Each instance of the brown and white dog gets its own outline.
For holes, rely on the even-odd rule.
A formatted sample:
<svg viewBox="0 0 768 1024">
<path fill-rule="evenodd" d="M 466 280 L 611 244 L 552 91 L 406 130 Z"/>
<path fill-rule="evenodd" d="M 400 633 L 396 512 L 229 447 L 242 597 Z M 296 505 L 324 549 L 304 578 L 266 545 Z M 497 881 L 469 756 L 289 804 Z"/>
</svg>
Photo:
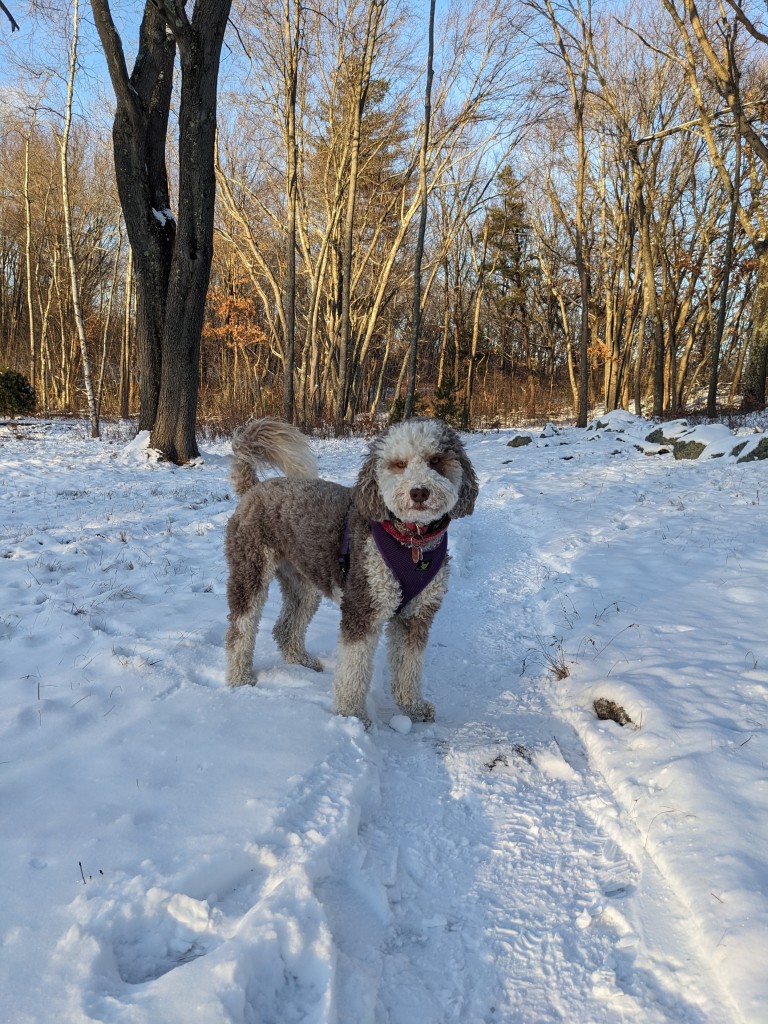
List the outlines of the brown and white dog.
<svg viewBox="0 0 768 1024">
<path fill-rule="evenodd" d="M 478 491 L 478 481 L 458 434 L 441 420 L 418 418 L 396 424 L 373 440 L 356 482 L 351 488 L 318 478 L 315 461 L 305 437 L 295 427 L 270 418 L 251 420 L 234 433 L 232 479 L 241 500 L 227 527 L 225 548 L 229 569 L 228 589 L 229 625 L 225 639 L 228 684 L 233 687 L 257 682 L 252 663 L 256 636 L 270 581 L 277 577 L 284 602 L 272 633 L 286 661 L 322 671 L 322 664 L 305 650 L 305 632 L 323 594 L 341 604 L 340 640 L 334 686 L 334 711 L 370 723 L 366 702 L 371 678 L 374 655 L 383 624 L 387 623 L 389 664 L 393 697 L 401 711 L 415 721 L 432 721 L 436 710 L 421 694 L 422 665 L 430 627 L 446 591 L 449 572 L 445 533 L 450 520 L 472 514 Z M 257 470 L 268 465 L 286 475 L 259 480 Z"/>
</svg>

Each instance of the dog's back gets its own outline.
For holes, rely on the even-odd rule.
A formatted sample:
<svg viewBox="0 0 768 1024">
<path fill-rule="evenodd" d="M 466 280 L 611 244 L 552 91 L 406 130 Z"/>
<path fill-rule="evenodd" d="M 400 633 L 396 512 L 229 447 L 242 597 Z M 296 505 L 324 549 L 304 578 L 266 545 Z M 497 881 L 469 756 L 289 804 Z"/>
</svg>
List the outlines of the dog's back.
<svg viewBox="0 0 768 1024">
<path fill-rule="evenodd" d="M 279 420 L 268 418 L 254 419 L 236 429 L 232 439 L 233 462 L 231 473 L 234 488 L 238 496 L 242 496 L 258 482 L 258 469 L 273 467 L 288 478 L 311 479 L 318 477 L 316 462 L 305 437 L 295 426 Z"/>
</svg>

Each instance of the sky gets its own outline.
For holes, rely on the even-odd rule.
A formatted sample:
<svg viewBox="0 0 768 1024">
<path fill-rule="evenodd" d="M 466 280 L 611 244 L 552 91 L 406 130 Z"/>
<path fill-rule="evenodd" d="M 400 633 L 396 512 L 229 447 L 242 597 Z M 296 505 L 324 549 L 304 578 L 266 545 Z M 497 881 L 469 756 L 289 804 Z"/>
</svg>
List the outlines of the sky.
<svg viewBox="0 0 768 1024">
<path fill-rule="evenodd" d="M 741 429 L 664 424 L 665 441 L 646 441 L 656 424 L 616 412 L 580 431 L 569 427 L 465 435 L 481 488 L 475 514 L 450 525 L 451 584 L 430 636 L 424 675 L 425 696 L 438 706 L 434 724 L 405 721 L 389 697 L 384 650 L 377 653 L 368 732 L 357 720 L 333 716 L 330 698 L 340 612 L 325 600 L 309 629 L 308 647 L 325 665 L 322 674 L 282 663 L 270 633 L 279 609 L 276 591 L 268 600 L 255 654 L 259 685 L 232 691 L 224 683 L 225 586 L 223 529 L 234 508 L 227 441 L 201 441 L 202 459 L 183 469 L 159 461 L 127 424 L 106 424 L 102 441 L 77 422 L 0 424 L 0 987 L 0 1023 L 211 1024 L 479 1024 L 565 1021 L 569 1024 L 759 1024 L 768 1002 L 768 645 L 766 607 L 768 461 L 743 461 L 767 435 L 758 419 Z M 323 476 L 351 485 L 362 462 L 366 441 L 312 440 Z M 696 461 L 674 459 L 671 442 L 682 436 L 703 446 Z M 595 700 L 626 722 L 598 718 Z"/>
</svg>

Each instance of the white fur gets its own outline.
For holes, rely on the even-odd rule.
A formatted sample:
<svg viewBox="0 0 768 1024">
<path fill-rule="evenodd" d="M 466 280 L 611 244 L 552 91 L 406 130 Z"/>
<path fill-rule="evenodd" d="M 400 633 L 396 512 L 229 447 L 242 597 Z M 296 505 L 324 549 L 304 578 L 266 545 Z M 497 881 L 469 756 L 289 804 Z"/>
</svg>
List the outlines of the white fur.
<svg viewBox="0 0 768 1024">
<path fill-rule="evenodd" d="M 462 475 L 460 465 L 452 461 L 447 463 L 445 476 L 431 466 L 429 460 L 437 455 L 434 434 L 429 421 L 406 421 L 388 436 L 383 443 L 376 478 L 383 500 L 399 520 L 426 525 L 450 511 L 457 502 Z M 429 498 L 421 505 L 416 505 L 411 497 L 412 488 L 424 488 L 429 491 Z"/>
<path fill-rule="evenodd" d="M 367 728 L 371 721 L 366 708 L 366 700 L 372 674 L 374 654 L 379 641 L 380 627 L 373 630 L 362 640 L 351 642 L 340 641 L 338 649 L 338 659 L 334 682 L 334 710 L 337 714 L 359 718 Z"/>
</svg>

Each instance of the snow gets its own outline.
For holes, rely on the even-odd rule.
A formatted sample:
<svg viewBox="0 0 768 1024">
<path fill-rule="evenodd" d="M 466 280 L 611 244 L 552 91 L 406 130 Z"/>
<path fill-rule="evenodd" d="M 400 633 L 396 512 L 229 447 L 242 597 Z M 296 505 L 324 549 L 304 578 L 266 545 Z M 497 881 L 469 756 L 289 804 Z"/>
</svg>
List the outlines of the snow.
<svg viewBox="0 0 768 1024">
<path fill-rule="evenodd" d="M 387 695 L 384 651 L 377 658 L 370 730 L 330 712 L 339 609 L 323 601 L 307 641 L 326 667 L 321 675 L 281 662 L 271 636 L 279 595 L 271 593 L 257 644 L 258 688 L 225 687 L 222 643 L 226 622 L 223 528 L 234 507 L 225 442 L 203 443 L 203 460 L 184 469 L 168 465 L 123 426 L 99 442 L 76 424 L 0 425 L 0 782 L 4 824 L 0 834 L 0 1022 L 255 1024 L 471 1024 L 513 1022 L 734 1024 L 765 1021 L 768 999 L 768 641 L 766 615 L 768 461 L 738 462 L 765 434 L 679 424 L 676 435 L 706 445 L 700 459 L 679 461 L 645 438 L 657 424 L 613 412 L 583 430 L 551 425 L 524 447 L 508 447 L 516 431 L 471 435 L 465 440 L 482 484 L 476 513 L 451 525 L 452 585 L 431 633 L 425 672 L 425 695 L 438 705 L 435 724 L 411 724 Z M 363 440 L 313 441 L 323 475 L 351 484 L 363 457 Z M 632 720 L 624 727 L 594 714 L 594 700 L 615 701 Z"/>
<path fill-rule="evenodd" d="M 412 720 L 407 715 L 396 714 L 390 719 L 389 726 L 395 731 L 403 735 L 408 734 L 412 728 Z"/>
<path fill-rule="evenodd" d="M 167 208 L 160 210 L 153 208 L 152 207 L 151 212 L 155 219 L 164 227 L 169 221 L 173 223 L 175 219 L 171 210 Z"/>
</svg>

